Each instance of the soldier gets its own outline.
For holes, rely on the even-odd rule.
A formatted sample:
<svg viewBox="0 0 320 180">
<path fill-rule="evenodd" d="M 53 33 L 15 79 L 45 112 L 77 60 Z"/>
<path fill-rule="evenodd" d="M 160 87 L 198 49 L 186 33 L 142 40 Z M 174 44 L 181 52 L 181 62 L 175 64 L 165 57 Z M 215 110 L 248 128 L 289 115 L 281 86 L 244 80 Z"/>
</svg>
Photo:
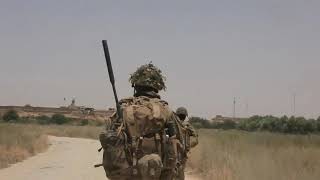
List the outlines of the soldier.
<svg viewBox="0 0 320 180">
<path fill-rule="evenodd" d="M 100 140 L 104 150 L 103 165 L 105 169 L 107 177 L 112 180 L 125 180 L 130 179 L 157 180 L 161 179 L 166 180 L 170 180 L 174 178 L 177 164 L 177 144 L 175 124 L 176 117 L 173 111 L 168 107 L 168 103 L 160 99 L 159 91 L 167 89 L 164 83 L 165 79 L 160 69 L 150 63 L 140 67 L 131 75 L 129 80 L 134 88 L 134 97 L 123 99 L 120 101 L 122 121 L 118 124 L 118 118 L 116 113 L 111 119 L 111 123 L 104 134 L 100 135 Z"/>
<path fill-rule="evenodd" d="M 182 121 L 182 123 L 184 126 L 188 131 L 187 131 L 190 137 L 194 137 L 194 139 L 190 139 L 190 141 L 188 145 L 188 149 L 186 150 L 190 151 L 191 148 L 195 147 L 198 143 L 198 136 L 196 131 L 192 125 L 190 124 L 188 116 L 188 112 L 186 108 L 182 107 L 179 107 L 176 111 L 177 116 L 178 116 L 180 121 Z"/>
<path fill-rule="evenodd" d="M 191 148 L 195 147 L 198 143 L 198 136 L 196 131 L 190 123 L 188 118 L 188 114 L 187 109 L 183 107 L 179 107 L 176 111 L 176 114 L 179 118 L 180 122 L 179 124 L 183 127 L 181 128 L 180 129 L 182 135 L 181 136 L 182 145 L 185 146 L 182 148 L 184 152 L 182 158 L 180 159 L 183 171 L 185 168 L 185 167 L 188 156 L 187 156 L 191 149 Z"/>
</svg>

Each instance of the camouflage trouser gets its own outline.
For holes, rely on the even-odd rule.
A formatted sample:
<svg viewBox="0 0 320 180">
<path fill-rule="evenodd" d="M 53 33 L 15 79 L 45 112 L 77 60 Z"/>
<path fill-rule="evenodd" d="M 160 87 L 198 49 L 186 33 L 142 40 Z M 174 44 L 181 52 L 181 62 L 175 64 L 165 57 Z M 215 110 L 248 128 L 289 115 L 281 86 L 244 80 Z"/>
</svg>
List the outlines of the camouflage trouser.
<svg viewBox="0 0 320 180">
<path fill-rule="evenodd" d="M 167 148 L 164 154 L 165 154 L 164 162 L 165 166 L 165 167 L 162 171 L 160 179 L 163 180 L 171 180 L 175 179 L 176 175 L 177 167 L 177 142 L 176 140 L 172 140 L 167 143 Z"/>
<path fill-rule="evenodd" d="M 160 180 L 173 180 L 175 176 L 175 172 L 171 170 L 163 170 L 161 174 Z"/>
<path fill-rule="evenodd" d="M 177 170 L 175 179 L 178 180 L 184 180 L 185 178 L 184 173 L 185 165 L 180 165 L 182 166 L 179 166 Z"/>
</svg>

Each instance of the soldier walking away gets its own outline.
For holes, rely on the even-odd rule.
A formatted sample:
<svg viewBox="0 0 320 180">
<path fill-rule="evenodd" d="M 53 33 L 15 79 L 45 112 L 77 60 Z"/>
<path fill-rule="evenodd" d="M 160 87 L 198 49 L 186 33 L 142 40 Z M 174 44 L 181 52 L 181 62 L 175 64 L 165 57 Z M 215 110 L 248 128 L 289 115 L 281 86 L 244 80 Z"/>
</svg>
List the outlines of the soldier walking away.
<svg viewBox="0 0 320 180">
<path fill-rule="evenodd" d="M 184 107 L 179 107 L 176 111 L 176 115 L 177 115 L 179 120 L 180 121 L 176 122 L 177 126 L 178 138 L 180 141 L 181 147 L 180 145 L 180 150 L 178 154 L 178 160 L 180 165 L 178 169 L 178 179 L 184 179 L 184 172 L 186 165 L 186 164 L 190 150 L 198 144 L 198 135 L 196 131 L 192 125 L 190 123 L 188 117 L 188 112 L 186 108 Z"/>
<path fill-rule="evenodd" d="M 182 124 L 186 130 L 188 137 L 189 135 L 189 140 L 188 140 L 186 145 L 187 149 L 185 149 L 189 152 L 191 148 L 195 147 L 198 143 L 198 136 L 197 132 L 194 127 L 193 127 L 189 121 L 188 114 L 188 112 L 186 108 L 184 107 L 179 107 L 178 109 L 177 107 L 176 113 L 179 118 L 179 119 L 182 123 Z"/>
<path fill-rule="evenodd" d="M 103 161 L 101 165 L 104 167 L 107 177 L 112 180 L 126 180 L 130 179 L 155 180 L 170 180 L 175 179 L 177 163 L 177 144 L 175 124 L 176 116 L 174 112 L 168 107 L 168 103 L 160 99 L 159 91 L 166 89 L 165 83 L 165 79 L 160 69 L 159 69 L 151 63 L 141 66 L 131 75 L 129 80 L 134 89 L 134 93 L 133 97 L 123 99 L 118 102 L 114 84 L 114 80 L 109 53 L 107 47 L 106 42 L 103 42 L 108 68 L 110 80 L 113 85 L 117 108 L 117 112 L 110 118 L 110 122 L 106 123 L 106 128 L 104 132 L 100 134 L 99 138 L 103 149 Z"/>
</svg>

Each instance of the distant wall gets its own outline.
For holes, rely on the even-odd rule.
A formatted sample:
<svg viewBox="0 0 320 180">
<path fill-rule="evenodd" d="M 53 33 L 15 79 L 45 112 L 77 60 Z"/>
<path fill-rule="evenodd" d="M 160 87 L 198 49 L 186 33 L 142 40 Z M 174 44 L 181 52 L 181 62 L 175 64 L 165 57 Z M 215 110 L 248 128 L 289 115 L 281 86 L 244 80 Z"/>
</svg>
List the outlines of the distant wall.
<svg viewBox="0 0 320 180">
<path fill-rule="evenodd" d="M 235 121 L 233 122 L 238 123 L 244 118 L 240 118 L 236 117 L 237 118 L 229 117 L 224 117 L 220 115 L 219 115 L 215 117 L 210 120 L 210 123 L 224 123 L 226 121 Z"/>
<path fill-rule="evenodd" d="M 0 106 L 0 116 L 3 116 L 6 112 L 10 110 L 14 110 L 18 112 L 19 116 L 24 117 L 36 117 L 45 115 L 50 117 L 54 114 L 62 114 L 66 116 L 66 117 L 79 119 L 98 120 L 102 121 L 105 120 L 113 114 L 115 112 L 112 110 L 96 110 L 89 114 L 85 112 L 80 109 L 64 107 L 57 108 L 51 107 L 42 107 L 22 106 Z"/>
</svg>

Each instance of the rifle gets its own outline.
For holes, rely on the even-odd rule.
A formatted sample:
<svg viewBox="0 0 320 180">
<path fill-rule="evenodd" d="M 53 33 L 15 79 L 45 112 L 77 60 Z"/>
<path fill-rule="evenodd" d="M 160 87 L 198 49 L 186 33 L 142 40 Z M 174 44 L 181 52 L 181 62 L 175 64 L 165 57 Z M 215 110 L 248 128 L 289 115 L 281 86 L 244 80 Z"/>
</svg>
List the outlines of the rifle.
<svg viewBox="0 0 320 180">
<path fill-rule="evenodd" d="M 118 119 L 122 119 L 122 115 L 118 98 L 115 85 L 115 80 L 113 71 L 111 61 L 108 47 L 107 42 L 106 40 L 102 40 L 103 48 L 105 57 L 108 70 L 109 76 L 110 81 L 112 86 L 113 91 L 116 104 L 117 113 L 118 117 Z"/>
</svg>

